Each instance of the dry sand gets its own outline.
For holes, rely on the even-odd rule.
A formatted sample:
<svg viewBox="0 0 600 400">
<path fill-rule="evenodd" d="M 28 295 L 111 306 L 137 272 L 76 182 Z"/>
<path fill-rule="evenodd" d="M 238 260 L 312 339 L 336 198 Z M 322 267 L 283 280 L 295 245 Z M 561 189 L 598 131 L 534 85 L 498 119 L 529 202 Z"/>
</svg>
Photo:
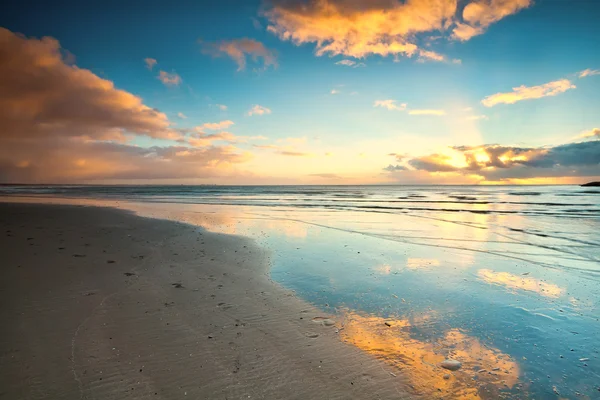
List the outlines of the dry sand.
<svg viewBox="0 0 600 400">
<path fill-rule="evenodd" d="M 401 389 L 407 387 L 401 376 L 392 376 L 388 367 L 354 347 L 339 341 L 336 325 L 312 322 L 314 317 L 329 317 L 269 280 L 267 273 L 269 254 L 245 238 L 211 233 L 190 225 L 139 217 L 120 210 L 91 207 L 5 203 L 0 205 L 0 391 L 0 399 L 184 399 L 396 399 L 410 397 Z"/>
</svg>

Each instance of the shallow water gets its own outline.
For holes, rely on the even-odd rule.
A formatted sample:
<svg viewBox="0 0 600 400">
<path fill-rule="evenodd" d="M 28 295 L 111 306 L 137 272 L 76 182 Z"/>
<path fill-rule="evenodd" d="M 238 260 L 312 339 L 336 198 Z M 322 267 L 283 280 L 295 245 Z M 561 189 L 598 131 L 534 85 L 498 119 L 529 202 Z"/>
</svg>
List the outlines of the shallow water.
<svg viewBox="0 0 600 400">
<path fill-rule="evenodd" d="M 114 205 L 148 215 L 199 224 L 213 231 L 251 236 L 273 252 L 272 278 L 323 309 L 337 315 L 341 338 L 398 368 L 408 378 L 413 390 L 430 398 L 524 398 L 600 398 L 600 192 L 572 186 L 542 187 L 243 187 L 228 188 L 208 187 L 183 187 L 91 187 L 7 188 L 1 190 L 19 195 L 59 195 L 75 201 L 86 198 L 104 199 L 99 203 Z M 457 373 L 441 369 L 438 364 L 449 356 L 464 363 Z"/>
</svg>

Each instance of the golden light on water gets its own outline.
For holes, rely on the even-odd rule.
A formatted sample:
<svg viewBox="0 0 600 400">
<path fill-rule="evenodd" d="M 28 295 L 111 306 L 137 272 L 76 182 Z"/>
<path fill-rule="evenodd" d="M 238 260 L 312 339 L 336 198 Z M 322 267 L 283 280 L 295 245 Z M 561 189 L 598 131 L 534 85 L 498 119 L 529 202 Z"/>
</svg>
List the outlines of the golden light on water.
<svg viewBox="0 0 600 400">
<path fill-rule="evenodd" d="M 425 325 L 430 324 L 429 318 L 389 319 L 371 315 L 364 315 L 353 312 L 346 312 L 340 335 L 343 340 L 369 353 L 398 370 L 400 375 L 408 381 L 410 390 L 417 394 L 434 399 L 448 398 L 459 399 L 475 399 L 498 398 L 502 389 L 510 389 L 518 383 L 519 366 L 511 357 L 483 343 L 459 329 L 451 329 L 435 338 L 427 339 L 418 338 L 416 333 L 421 321 Z M 447 358 L 452 358 L 462 362 L 462 369 L 452 372 L 442 368 L 439 364 Z"/>
</svg>

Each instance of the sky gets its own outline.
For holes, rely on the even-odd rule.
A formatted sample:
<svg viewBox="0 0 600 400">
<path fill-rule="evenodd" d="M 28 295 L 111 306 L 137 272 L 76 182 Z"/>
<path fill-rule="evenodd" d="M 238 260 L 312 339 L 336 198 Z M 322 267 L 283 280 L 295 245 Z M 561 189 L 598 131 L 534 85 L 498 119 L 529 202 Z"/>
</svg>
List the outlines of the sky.
<svg viewBox="0 0 600 400">
<path fill-rule="evenodd" d="M 0 16 L 0 183 L 310 184 L 573 184 L 600 179 L 600 35 L 597 27 L 600 1 L 580 0 L 575 3 L 552 0 L 356 0 L 136 1 L 7 1 Z"/>
</svg>

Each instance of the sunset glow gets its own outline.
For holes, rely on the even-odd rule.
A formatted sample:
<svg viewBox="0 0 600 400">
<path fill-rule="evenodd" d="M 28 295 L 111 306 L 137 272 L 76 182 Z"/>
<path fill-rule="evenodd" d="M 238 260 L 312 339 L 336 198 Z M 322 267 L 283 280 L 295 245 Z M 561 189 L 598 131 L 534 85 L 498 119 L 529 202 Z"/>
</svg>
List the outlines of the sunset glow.
<svg viewBox="0 0 600 400">
<path fill-rule="evenodd" d="M 509 184 L 582 183 L 600 178 L 600 121 L 598 116 L 600 80 L 600 40 L 596 28 L 597 3 L 588 1 L 573 9 L 552 1 L 512 0 L 380 0 L 369 2 L 346 0 L 258 0 L 234 7 L 212 2 L 187 2 L 166 13 L 156 3 L 142 4 L 146 21 L 129 24 L 118 19 L 125 11 L 106 5 L 39 7 L 27 10 L 27 20 L 16 7 L 3 15 L 0 31 L 0 182 L 47 183 L 334 184 Z M 118 32 L 105 33 L 108 25 L 122 26 Z"/>
</svg>

